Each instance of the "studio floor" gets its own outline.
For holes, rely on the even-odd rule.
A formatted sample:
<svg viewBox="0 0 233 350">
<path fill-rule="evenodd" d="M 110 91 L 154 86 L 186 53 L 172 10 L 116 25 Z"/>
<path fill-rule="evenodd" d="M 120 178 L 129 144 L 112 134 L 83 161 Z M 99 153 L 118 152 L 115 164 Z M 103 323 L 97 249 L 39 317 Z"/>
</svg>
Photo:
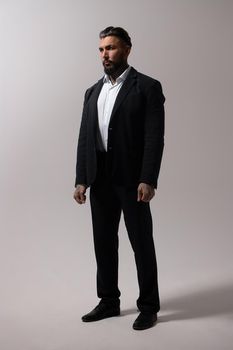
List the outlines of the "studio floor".
<svg viewBox="0 0 233 350">
<path fill-rule="evenodd" d="M 81 316 L 95 306 L 96 302 L 93 290 L 81 295 L 78 286 L 73 286 L 73 291 L 69 283 L 60 285 L 54 280 L 39 290 L 39 285 L 26 285 L 17 291 L 13 289 L 5 298 L 5 302 L 0 314 L 1 326 L 0 348 L 6 350 L 16 350 L 20 349 L 29 350 L 73 350 L 78 349 L 82 350 L 137 349 L 151 349 L 204 350 L 208 349 L 215 350 L 232 350 L 233 338 L 233 304 L 232 300 L 233 290 L 233 281 L 229 283 L 229 279 L 221 280 L 217 283 L 212 282 L 193 285 L 187 280 L 179 284 L 171 283 L 160 287 L 161 297 L 161 309 L 157 323 L 153 328 L 142 331 L 136 331 L 132 329 L 132 324 L 138 313 L 132 298 L 136 293 L 128 287 L 127 292 L 122 295 L 121 310 L 121 316 L 90 323 L 81 322 Z"/>
</svg>

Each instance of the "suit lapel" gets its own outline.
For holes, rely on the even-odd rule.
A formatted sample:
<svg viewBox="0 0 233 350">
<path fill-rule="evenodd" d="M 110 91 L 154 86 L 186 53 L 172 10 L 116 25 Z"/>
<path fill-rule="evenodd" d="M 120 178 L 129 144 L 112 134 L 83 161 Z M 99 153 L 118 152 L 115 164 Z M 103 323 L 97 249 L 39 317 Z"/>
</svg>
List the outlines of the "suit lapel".
<svg viewBox="0 0 233 350">
<path fill-rule="evenodd" d="M 102 77 L 97 83 L 96 87 L 94 88 L 92 93 L 88 102 L 89 102 L 89 112 L 91 119 L 95 125 L 98 119 L 97 104 L 97 102 L 98 98 L 103 85 L 103 79 Z"/>
<path fill-rule="evenodd" d="M 118 109 L 127 95 L 134 84 L 136 80 L 137 75 L 137 71 L 132 67 L 131 67 L 130 71 L 117 96 L 112 112 L 110 120 L 110 123 L 115 114 Z M 98 119 L 97 102 L 101 90 L 103 85 L 103 78 L 101 78 L 97 83 L 92 93 L 88 102 L 89 104 L 89 108 L 91 119 L 95 125 Z"/>
<path fill-rule="evenodd" d="M 130 71 L 118 94 L 113 108 L 110 120 L 110 123 L 113 118 L 116 112 L 131 89 L 134 84 L 136 80 L 135 78 L 137 77 L 137 72 L 132 66 L 130 70 Z"/>
</svg>

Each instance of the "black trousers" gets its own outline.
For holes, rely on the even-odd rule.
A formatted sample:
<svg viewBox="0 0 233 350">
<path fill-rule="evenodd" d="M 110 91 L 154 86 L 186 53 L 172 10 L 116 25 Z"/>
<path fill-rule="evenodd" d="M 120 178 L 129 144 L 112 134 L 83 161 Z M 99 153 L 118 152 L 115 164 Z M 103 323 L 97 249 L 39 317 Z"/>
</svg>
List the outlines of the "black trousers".
<svg viewBox="0 0 233 350">
<path fill-rule="evenodd" d="M 137 300 L 137 306 L 140 311 L 149 312 L 159 312 L 160 306 L 157 272 L 157 265 L 153 237 L 152 220 L 149 203 L 141 202 L 137 202 L 137 186 L 119 186 L 112 183 L 107 158 L 107 153 L 98 153 L 98 168 L 96 180 L 92 185 L 90 189 L 90 198 L 92 217 L 94 245 L 97 265 L 97 294 L 103 303 L 116 306 L 120 304 L 119 298 L 121 293 L 118 287 L 118 229 L 122 210 L 124 219 L 130 242 L 134 253 L 136 265 L 139 288 L 139 296 Z"/>
</svg>

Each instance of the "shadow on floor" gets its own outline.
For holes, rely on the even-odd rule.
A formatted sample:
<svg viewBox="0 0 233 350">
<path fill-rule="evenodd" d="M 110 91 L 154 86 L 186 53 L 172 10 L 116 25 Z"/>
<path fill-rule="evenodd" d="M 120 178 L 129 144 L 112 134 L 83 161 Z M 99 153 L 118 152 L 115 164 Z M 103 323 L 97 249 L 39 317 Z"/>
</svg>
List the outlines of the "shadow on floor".
<svg viewBox="0 0 233 350">
<path fill-rule="evenodd" d="M 233 322 L 233 283 L 229 282 L 228 284 L 212 286 L 209 286 L 203 289 L 192 291 L 194 292 L 185 293 L 163 301 L 161 303 L 161 311 L 167 314 L 159 316 L 159 322 L 166 322 L 176 320 L 180 320 L 200 318 L 225 315 L 229 319 Z"/>
<path fill-rule="evenodd" d="M 121 312 L 121 316 L 125 316 L 133 314 L 137 314 L 138 312 L 138 310 L 135 306 L 134 308 L 126 309 L 122 309 Z"/>
</svg>

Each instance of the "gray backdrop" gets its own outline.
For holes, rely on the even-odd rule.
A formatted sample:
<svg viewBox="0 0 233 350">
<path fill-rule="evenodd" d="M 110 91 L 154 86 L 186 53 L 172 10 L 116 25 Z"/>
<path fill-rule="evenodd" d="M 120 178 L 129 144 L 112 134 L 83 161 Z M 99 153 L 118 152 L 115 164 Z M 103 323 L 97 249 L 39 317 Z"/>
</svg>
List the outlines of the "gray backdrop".
<svg viewBox="0 0 233 350">
<path fill-rule="evenodd" d="M 0 347 L 5 350 L 25 350 L 128 349 L 164 349 L 231 349 L 233 339 L 232 332 L 233 311 L 232 244 L 232 189 L 233 167 L 232 161 L 233 59 L 232 38 L 233 30 L 233 1 L 227 0 L 117 0 L 76 1 L 72 0 L 0 0 L 0 134 L 1 170 L 0 174 L 1 224 L 0 266 L 1 274 L 0 303 Z M 161 81 L 166 99 L 166 128 L 165 147 L 157 194 L 151 204 L 154 221 L 154 235 L 158 261 L 161 302 L 160 321 L 156 327 L 143 332 L 134 332 L 131 327 L 137 313 L 135 305 L 138 289 L 133 255 L 123 222 L 120 227 L 120 260 L 119 283 L 122 294 L 122 316 L 86 325 L 79 318 L 96 305 L 95 276 L 95 262 L 92 241 L 89 199 L 85 206 L 79 206 L 73 199 L 77 139 L 85 90 L 103 75 L 98 53 L 98 32 L 109 25 L 126 27 L 134 45 L 128 62 L 136 69 Z"/>
</svg>

